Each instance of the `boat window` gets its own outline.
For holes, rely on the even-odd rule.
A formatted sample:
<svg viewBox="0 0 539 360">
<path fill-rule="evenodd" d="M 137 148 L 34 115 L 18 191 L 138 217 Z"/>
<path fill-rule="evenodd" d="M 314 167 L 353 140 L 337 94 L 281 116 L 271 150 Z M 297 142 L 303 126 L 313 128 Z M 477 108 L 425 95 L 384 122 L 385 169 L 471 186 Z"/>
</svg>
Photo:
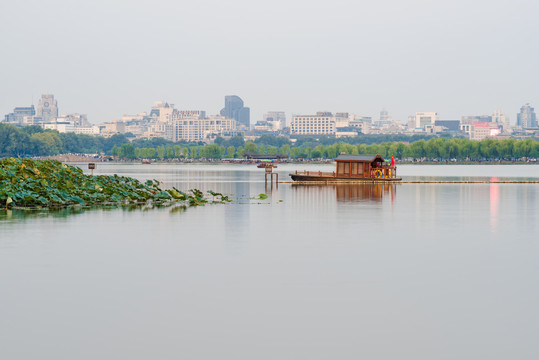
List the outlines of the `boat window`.
<svg viewBox="0 0 539 360">
<path fill-rule="evenodd" d="M 339 174 L 343 174 L 344 172 L 344 163 L 340 162 L 338 162 L 337 165 L 337 173 Z"/>
</svg>

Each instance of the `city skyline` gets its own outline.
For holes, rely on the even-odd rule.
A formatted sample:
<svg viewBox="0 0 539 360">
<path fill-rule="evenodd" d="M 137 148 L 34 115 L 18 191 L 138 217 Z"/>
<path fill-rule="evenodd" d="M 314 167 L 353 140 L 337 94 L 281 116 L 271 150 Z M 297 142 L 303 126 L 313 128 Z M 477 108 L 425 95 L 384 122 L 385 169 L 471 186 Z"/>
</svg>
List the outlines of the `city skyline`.
<svg viewBox="0 0 539 360">
<path fill-rule="evenodd" d="M 388 109 L 393 118 L 402 122 L 417 111 L 437 111 L 441 119 L 455 119 L 464 114 L 483 114 L 498 108 L 514 117 L 523 103 L 539 103 L 535 65 L 539 59 L 539 50 L 533 46 L 537 32 L 535 15 L 539 9 L 539 3 L 530 0 L 513 2 L 477 1 L 472 3 L 461 0 L 445 3 L 414 0 L 405 4 L 395 0 L 377 3 L 277 1 L 261 6 L 246 1 L 234 0 L 224 3 L 212 0 L 201 3 L 178 3 L 171 1 L 158 1 L 147 4 L 119 1 L 72 5 L 67 1 L 53 0 L 47 3 L 9 3 L 0 14 L 0 31 L 11 36 L 0 38 L 0 45 L 6 55 L 1 61 L 0 113 L 9 113 L 14 106 L 29 104 L 43 93 L 52 93 L 62 100 L 62 108 L 66 113 L 81 112 L 97 123 L 121 116 L 128 109 L 135 113 L 145 110 L 149 101 L 167 98 L 181 108 L 204 108 L 210 113 L 219 114 L 223 94 L 238 94 L 251 109 L 251 121 L 260 120 L 265 112 L 275 110 L 311 114 L 321 110 L 345 111 L 374 116 L 383 108 Z"/>
<path fill-rule="evenodd" d="M 115 121 L 127 115 L 131 115 L 143 113 L 149 113 L 148 109 L 152 103 L 162 102 L 170 104 L 179 109 L 202 111 L 212 114 L 218 114 L 225 115 L 236 120 L 240 123 L 243 123 L 225 111 L 226 106 L 216 111 L 206 111 L 209 107 L 205 105 L 198 107 L 187 105 L 179 107 L 176 101 L 162 100 L 156 100 L 146 101 L 141 111 L 126 110 L 110 118 L 92 121 L 90 118 L 90 123 L 97 124 L 101 122 L 106 122 Z M 523 108 L 529 107 L 533 110 L 534 103 L 526 102 L 522 102 L 516 109 L 504 110 L 500 107 L 494 107 L 484 112 L 461 113 L 452 118 L 445 117 L 437 111 L 430 111 L 436 113 L 440 120 L 463 120 L 468 117 L 482 117 L 495 115 L 499 112 L 509 117 L 511 127 L 518 124 L 518 115 Z M 374 122 L 380 120 L 384 121 L 389 116 L 390 121 L 393 120 L 406 125 L 412 115 L 414 117 L 417 112 L 430 112 L 423 109 L 417 109 L 402 119 L 393 117 L 393 112 L 386 107 L 383 107 L 373 114 L 362 112 L 353 112 L 346 109 L 324 109 L 320 107 L 311 113 L 313 114 L 322 111 L 337 112 L 344 111 L 363 116 L 371 117 Z M 23 108 L 28 109 L 33 108 L 39 117 L 39 108 L 44 96 L 52 96 L 53 98 L 57 95 L 50 93 L 44 93 L 30 104 L 13 104 L 10 109 L 4 113 L 0 112 L 0 122 L 2 122 L 5 116 L 13 112 L 14 109 Z M 278 110 L 286 115 L 287 124 L 289 125 L 292 117 L 307 114 L 309 112 L 293 111 L 282 111 L 278 108 L 273 108 L 263 112 L 259 117 L 250 119 L 251 128 L 259 121 L 263 120 L 267 114 Z M 56 97 L 54 107 L 56 112 L 54 117 L 75 113 L 89 114 L 78 110 L 58 112 L 56 101 Z M 228 98 L 234 98 L 241 102 L 241 106 L 249 112 L 252 108 L 243 106 L 243 96 L 233 95 L 224 95 L 226 104 Z M 72 107 L 64 106 L 62 101 L 62 109 Z"/>
</svg>

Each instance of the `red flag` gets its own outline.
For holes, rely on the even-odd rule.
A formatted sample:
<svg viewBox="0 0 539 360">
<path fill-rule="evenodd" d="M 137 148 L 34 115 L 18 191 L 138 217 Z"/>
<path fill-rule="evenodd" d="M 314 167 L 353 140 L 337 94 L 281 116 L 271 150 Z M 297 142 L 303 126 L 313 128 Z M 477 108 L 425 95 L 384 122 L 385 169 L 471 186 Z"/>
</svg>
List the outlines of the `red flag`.
<svg viewBox="0 0 539 360">
<path fill-rule="evenodd" d="M 395 167 L 395 160 L 392 154 L 391 159 L 391 166 L 394 167 Z"/>
</svg>

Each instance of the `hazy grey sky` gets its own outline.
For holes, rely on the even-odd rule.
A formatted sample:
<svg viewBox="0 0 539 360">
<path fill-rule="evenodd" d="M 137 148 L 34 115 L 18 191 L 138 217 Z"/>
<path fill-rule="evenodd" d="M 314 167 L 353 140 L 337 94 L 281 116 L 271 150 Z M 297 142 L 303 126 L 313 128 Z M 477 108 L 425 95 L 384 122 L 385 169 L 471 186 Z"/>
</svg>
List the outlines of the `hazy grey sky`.
<svg viewBox="0 0 539 360">
<path fill-rule="evenodd" d="M 404 120 L 415 111 L 437 111 L 443 119 L 458 119 L 461 115 L 489 113 L 498 108 L 509 114 L 513 123 L 520 106 L 527 102 L 539 107 L 538 68 L 539 60 L 539 0 L 482 1 L 371 0 L 295 1 L 287 0 L 257 1 L 251 0 L 141 1 L 95 0 L 82 2 L 70 0 L 8 1 L 0 2 L 0 117 L 17 106 L 27 106 L 42 93 L 54 93 L 62 113 L 78 112 L 88 114 L 90 122 L 97 123 L 148 110 L 155 100 L 165 100 L 183 109 L 202 109 L 215 114 L 223 107 L 225 94 L 237 94 L 251 107 L 251 122 L 259 120 L 264 112 L 272 110 L 293 113 L 312 113 L 318 110 L 344 111 L 376 117 L 384 106 L 396 120 Z"/>
</svg>

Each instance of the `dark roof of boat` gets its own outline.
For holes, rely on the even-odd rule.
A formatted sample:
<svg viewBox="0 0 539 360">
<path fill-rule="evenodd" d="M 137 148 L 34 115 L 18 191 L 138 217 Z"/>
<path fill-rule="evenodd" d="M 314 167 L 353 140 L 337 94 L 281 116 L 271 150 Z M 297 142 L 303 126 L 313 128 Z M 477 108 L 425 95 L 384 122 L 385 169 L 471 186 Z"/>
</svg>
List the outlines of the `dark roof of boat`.
<svg viewBox="0 0 539 360">
<path fill-rule="evenodd" d="M 374 161 L 375 158 L 380 157 L 381 159 L 380 155 L 340 155 L 334 160 L 349 161 L 361 161 L 370 162 Z"/>
</svg>

